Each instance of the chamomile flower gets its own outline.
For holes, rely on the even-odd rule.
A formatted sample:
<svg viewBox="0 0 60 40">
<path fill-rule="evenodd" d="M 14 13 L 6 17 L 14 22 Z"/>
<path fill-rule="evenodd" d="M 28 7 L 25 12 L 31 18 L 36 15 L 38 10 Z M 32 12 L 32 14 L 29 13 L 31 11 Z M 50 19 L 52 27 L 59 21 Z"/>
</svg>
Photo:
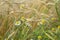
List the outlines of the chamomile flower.
<svg viewBox="0 0 60 40">
<path fill-rule="evenodd" d="M 23 15 L 21 18 L 21 21 L 25 21 L 25 17 Z"/>
<path fill-rule="evenodd" d="M 42 24 L 42 25 L 46 23 L 46 20 L 45 19 L 41 19 L 37 24 L 38 25 Z"/>
<path fill-rule="evenodd" d="M 21 21 L 17 21 L 16 20 L 15 25 L 20 25 L 21 23 Z"/>
<path fill-rule="evenodd" d="M 52 31 L 56 30 L 54 29 L 56 28 L 52 28 Z"/>
<path fill-rule="evenodd" d="M 42 36 L 38 36 L 38 39 L 42 39 Z"/>
<path fill-rule="evenodd" d="M 45 24 L 46 20 L 44 19 L 42 19 L 40 23 L 41 24 Z"/>
</svg>

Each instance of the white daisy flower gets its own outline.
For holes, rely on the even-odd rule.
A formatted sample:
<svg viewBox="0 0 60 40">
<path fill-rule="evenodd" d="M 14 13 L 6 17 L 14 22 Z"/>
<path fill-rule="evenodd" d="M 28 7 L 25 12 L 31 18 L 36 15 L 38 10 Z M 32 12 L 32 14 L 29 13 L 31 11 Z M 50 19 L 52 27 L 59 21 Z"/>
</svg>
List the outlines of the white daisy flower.
<svg viewBox="0 0 60 40">
<path fill-rule="evenodd" d="M 20 25 L 21 23 L 21 21 L 17 21 L 16 20 L 15 25 Z"/>
</svg>

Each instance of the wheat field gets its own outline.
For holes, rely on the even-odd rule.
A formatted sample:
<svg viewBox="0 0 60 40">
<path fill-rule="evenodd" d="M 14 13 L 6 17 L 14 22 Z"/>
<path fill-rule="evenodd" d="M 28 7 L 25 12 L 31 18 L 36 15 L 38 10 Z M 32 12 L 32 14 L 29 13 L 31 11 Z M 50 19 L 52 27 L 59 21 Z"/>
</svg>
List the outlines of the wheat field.
<svg viewBox="0 0 60 40">
<path fill-rule="evenodd" d="M 0 40 L 60 40 L 60 7 L 59 9 L 60 5 L 60 0 L 0 0 Z"/>
</svg>

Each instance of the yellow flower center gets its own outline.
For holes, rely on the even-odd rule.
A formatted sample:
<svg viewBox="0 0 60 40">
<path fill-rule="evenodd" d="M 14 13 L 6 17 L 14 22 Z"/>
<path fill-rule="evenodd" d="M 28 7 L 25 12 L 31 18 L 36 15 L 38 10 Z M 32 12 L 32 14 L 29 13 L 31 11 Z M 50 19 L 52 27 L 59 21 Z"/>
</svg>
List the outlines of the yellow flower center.
<svg viewBox="0 0 60 40">
<path fill-rule="evenodd" d="M 52 28 L 52 31 L 56 30 L 54 29 L 56 28 Z"/>
<path fill-rule="evenodd" d="M 51 18 L 52 21 L 53 19 L 53 21 L 57 19 L 55 18 Z"/>
<path fill-rule="evenodd" d="M 45 24 L 46 21 L 43 19 L 42 21 L 41 19 L 41 24 Z"/>
<path fill-rule="evenodd" d="M 60 26 L 58 26 L 58 29 L 60 29 Z"/>
<path fill-rule="evenodd" d="M 38 39 L 42 39 L 42 36 L 38 36 Z"/>
<path fill-rule="evenodd" d="M 20 21 L 16 21 L 15 24 L 16 25 L 20 25 L 22 23 Z"/>
<path fill-rule="evenodd" d="M 19 24 L 18 20 L 16 23 L 17 24 Z"/>
</svg>

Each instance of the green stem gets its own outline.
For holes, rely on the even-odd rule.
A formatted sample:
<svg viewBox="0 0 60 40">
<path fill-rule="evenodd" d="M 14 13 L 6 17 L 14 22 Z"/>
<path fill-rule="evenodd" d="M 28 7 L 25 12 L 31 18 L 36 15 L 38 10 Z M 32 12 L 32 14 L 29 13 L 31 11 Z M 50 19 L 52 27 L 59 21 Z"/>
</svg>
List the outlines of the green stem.
<svg viewBox="0 0 60 40">
<path fill-rule="evenodd" d="M 56 3 L 55 7 L 58 17 L 59 22 L 60 20 L 60 13 L 58 12 L 57 3 Z"/>
</svg>

